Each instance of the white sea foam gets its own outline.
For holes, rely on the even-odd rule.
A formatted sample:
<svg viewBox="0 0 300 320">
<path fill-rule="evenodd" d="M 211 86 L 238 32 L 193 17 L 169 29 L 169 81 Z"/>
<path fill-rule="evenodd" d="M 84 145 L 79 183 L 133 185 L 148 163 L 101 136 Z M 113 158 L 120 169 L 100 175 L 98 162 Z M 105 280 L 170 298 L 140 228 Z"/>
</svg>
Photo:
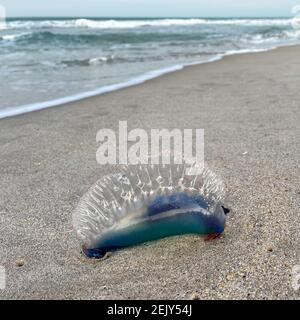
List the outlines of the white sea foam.
<svg viewBox="0 0 300 320">
<path fill-rule="evenodd" d="M 74 23 L 78 27 L 86 27 L 93 28 L 108 29 L 133 28 L 148 27 L 146 26 L 153 27 L 175 26 L 186 25 L 186 26 L 191 25 L 202 24 L 206 21 L 202 19 L 173 19 L 151 20 L 125 20 L 127 21 L 121 20 L 122 21 L 112 20 L 100 21 L 85 19 L 79 19 Z"/>
<path fill-rule="evenodd" d="M 10 29 L 21 28 L 25 29 L 38 28 L 71 28 L 75 27 L 82 28 L 107 29 L 126 29 L 130 28 L 153 27 L 183 26 L 200 25 L 230 25 L 253 26 L 292 26 L 295 22 L 295 18 L 291 19 L 174 19 L 130 20 L 101 20 L 83 19 L 61 20 L 24 21 L 13 21 L 7 22 L 6 28 Z"/>
<path fill-rule="evenodd" d="M 89 59 L 89 61 L 88 61 L 90 65 L 97 65 L 101 63 L 112 62 L 114 59 L 114 55 L 108 55 L 110 56 L 105 56 L 94 58 Z"/>
<path fill-rule="evenodd" d="M 265 48 L 245 49 L 232 50 L 228 50 L 224 55 L 226 56 L 231 55 L 241 54 L 252 53 L 256 53 L 269 51 L 274 49 L 277 47 L 273 47 L 269 48 Z"/>
<path fill-rule="evenodd" d="M 10 21 L 6 23 L 6 29 L 24 29 L 45 28 L 63 28 L 74 27 L 75 25 L 75 21 L 77 20 L 44 20 L 38 21 L 28 20 L 24 21 L 22 20 L 19 20 L 15 21 Z"/>
<path fill-rule="evenodd" d="M 116 91 L 125 88 L 140 84 L 152 79 L 156 78 L 162 75 L 180 70 L 187 66 L 195 65 L 212 62 L 220 60 L 225 56 L 240 54 L 262 52 L 273 50 L 277 47 L 275 46 L 267 48 L 253 49 L 247 49 L 229 50 L 223 54 L 218 54 L 211 58 L 205 61 L 197 61 L 180 65 L 176 65 L 169 67 L 161 69 L 148 72 L 145 74 L 129 80 L 120 83 L 104 86 L 91 91 L 84 92 L 69 96 L 48 101 L 35 103 L 16 107 L 7 108 L 0 110 L 0 119 L 14 116 L 35 111 L 57 106 L 81 100 L 106 93 Z M 90 63 L 94 59 L 90 59 Z"/>
<path fill-rule="evenodd" d="M 0 40 L 9 41 L 15 41 L 17 39 L 21 38 L 25 36 L 30 35 L 30 33 L 24 32 L 25 33 L 13 34 L 12 34 L 0 36 Z"/>
<path fill-rule="evenodd" d="M 291 40 L 300 40 L 300 29 L 296 30 L 290 31 L 285 31 L 284 33 L 287 38 Z"/>
<path fill-rule="evenodd" d="M 232 25 L 251 26 L 291 26 L 294 20 L 292 19 L 226 19 L 220 20 L 222 19 L 218 20 L 205 20 L 206 25 L 207 24 L 228 25 Z"/>
<path fill-rule="evenodd" d="M 104 86 L 94 90 L 86 92 L 80 93 L 70 96 L 56 99 L 48 101 L 35 103 L 16 107 L 1 109 L 0 112 L 0 119 L 10 117 L 43 109 L 61 105 L 72 102 L 78 101 L 87 98 L 118 90 L 143 83 L 148 80 L 153 79 L 162 75 L 183 69 L 185 66 L 189 66 L 219 60 L 223 57 L 220 54 L 208 60 L 200 62 L 195 62 L 183 65 L 176 65 L 169 67 L 161 69 L 148 72 L 145 74 L 121 83 L 110 85 Z"/>
<path fill-rule="evenodd" d="M 241 42 L 245 43 L 258 44 L 281 43 L 279 42 L 284 41 L 295 41 L 300 40 L 300 30 L 291 30 L 287 31 L 283 31 L 279 33 L 274 35 L 270 35 L 266 36 L 261 34 L 258 34 L 251 36 L 248 35 L 241 38 Z"/>
<path fill-rule="evenodd" d="M 2 35 L 0 39 L 2 40 L 11 41 L 15 40 L 18 35 L 4 35 L 3 37 Z"/>
<path fill-rule="evenodd" d="M 279 35 L 275 36 L 264 37 L 263 35 L 259 34 L 252 36 L 246 36 L 241 38 L 241 42 L 248 44 L 259 44 L 268 43 L 277 42 L 280 40 L 280 36 Z"/>
<path fill-rule="evenodd" d="M 198 19 L 182 19 L 106 20 L 72 19 L 72 20 L 8 21 L 8 28 L 26 28 L 18 31 L 6 30 L 0 35 L 0 44 L 10 50 L 7 54 L 14 69 L 10 70 L 10 64 L 2 63 L 1 72 L 11 75 L 16 71 L 23 75 L 22 65 L 16 65 L 13 54 L 20 51 L 14 49 L 13 43 L 6 44 L 5 41 L 11 42 L 15 41 L 16 46 L 22 45 L 22 49 L 35 47 L 42 42 L 47 46 L 47 52 L 37 52 L 34 66 L 31 61 L 24 62 L 27 72 L 38 74 L 41 64 L 46 74 L 45 78 L 50 83 L 56 80 L 49 75 L 56 68 L 70 67 L 71 72 L 82 72 L 88 87 L 97 86 L 97 78 L 89 82 L 88 72 L 94 68 L 97 72 L 101 65 L 107 64 L 103 75 L 107 76 L 109 69 L 117 70 L 119 63 L 121 71 L 128 66 L 128 75 L 136 63 L 161 63 L 181 63 L 171 67 L 151 72 L 118 84 L 104 86 L 94 90 L 44 102 L 9 108 L 0 110 L 0 118 L 6 117 L 68 103 L 141 83 L 165 73 L 184 68 L 183 61 L 195 59 L 199 56 L 214 55 L 218 59 L 225 55 L 264 51 L 270 50 L 277 46 L 296 43 L 300 41 L 300 29 L 293 29 L 293 19 L 220 19 L 216 20 Z M 180 32 L 173 32 L 176 28 L 171 28 L 163 32 L 148 31 L 147 27 L 190 26 L 197 25 L 212 24 L 220 25 L 213 28 L 201 28 L 205 31 L 194 37 L 193 27 L 187 27 L 185 32 L 184 27 L 180 27 Z M 106 32 L 88 29 L 91 28 L 106 29 L 113 28 L 117 29 L 132 28 L 133 30 L 126 30 L 127 37 L 122 38 L 122 32 L 118 30 Z M 56 92 L 51 86 L 45 87 L 36 85 L 37 95 L 41 96 L 42 90 L 46 90 L 54 97 Z M 29 28 L 57 27 L 70 28 L 62 30 L 28 30 Z M 69 55 L 69 43 L 78 45 L 86 51 L 77 50 Z M 68 92 L 78 92 L 83 88 L 79 85 L 73 83 Z M 136 40 L 134 28 L 144 28 L 145 32 L 140 29 L 138 32 L 140 36 Z M 272 26 L 262 30 L 258 28 L 251 29 L 255 26 Z M 23 38 L 29 42 L 24 44 L 16 40 Z M 233 25 L 240 25 L 250 26 L 241 29 Z M 192 35 L 191 39 L 185 39 L 185 35 Z M 223 28 L 225 24 L 234 26 L 233 27 Z M 81 83 L 81 74 L 76 79 L 80 83 Z M 289 26 L 281 28 L 275 27 L 278 25 Z M 64 47 L 65 52 L 56 49 Z M 26 81 L 31 85 L 29 76 Z M 152 37 L 153 32 L 159 37 Z M 86 68 L 79 69 L 79 67 L 90 67 L 90 69 Z M 191 64 L 199 64 L 198 60 Z M 15 94 L 12 89 L 10 95 Z M 131 62 L 129 66 L 124 63 Z M 122 42 L 118 41 L 120 36 Z M 114 33 L 112 37 L 109 33 Z"/>
</svg>

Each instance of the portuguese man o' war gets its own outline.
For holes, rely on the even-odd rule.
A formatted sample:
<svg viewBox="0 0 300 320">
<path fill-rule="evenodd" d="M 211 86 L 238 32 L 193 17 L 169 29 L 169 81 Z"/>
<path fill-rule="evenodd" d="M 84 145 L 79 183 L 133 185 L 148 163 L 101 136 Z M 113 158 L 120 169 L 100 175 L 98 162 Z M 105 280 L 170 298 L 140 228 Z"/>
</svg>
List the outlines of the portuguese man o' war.
<svg viewBox="0 0 300 320">
<path fill-rule="evenodd" d="M 170 236 L 189 234 L 205 235 L 207 240 L 216 238 L 224 231 L 226 215 L 229 211 L 222 204 L 225 195 L 223 183 L 219 177 L 207 168 L 203 168 L 196 176 L 187 174 L 187 164 L 157 165 L 140 165 L 123 166 L 119 173 L 105 176 L 94 184 L 81 200 L 73 213 L 73 225 L 77 235 L 81 242 L 84 254 L 91 258 L 102 258 L 109 252 Z"/>
</svg>

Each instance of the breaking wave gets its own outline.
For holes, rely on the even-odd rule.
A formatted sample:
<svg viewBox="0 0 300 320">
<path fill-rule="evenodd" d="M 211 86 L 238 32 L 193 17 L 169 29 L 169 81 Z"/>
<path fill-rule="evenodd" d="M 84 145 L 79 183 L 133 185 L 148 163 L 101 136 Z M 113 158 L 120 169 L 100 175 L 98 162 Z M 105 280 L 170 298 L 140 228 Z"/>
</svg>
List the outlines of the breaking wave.
<svg viewBox="0 0 300 320">
<path fill-rule="evenodd" d="M 204 25 L 229 25 L 252 26 L 290 26 L 296 23 L 299 23 L 299 18 L 293 18 L 289 19 L 146 19 L 142 20 L 138 19 L 134 20 L 116 20 L 112 19 L 108 20 L 90 19 L 78 19 L 56 20 L 16 20 L 8 21 L 6 25 L 6 29 L 14 29 L 21 28 L 25 29 L 38 28 L 72 28 L 76 27 L 81 28 L 106 29 L 128 29 L 146 27 L 158 27 L 179 26 Z"/>
</svg>

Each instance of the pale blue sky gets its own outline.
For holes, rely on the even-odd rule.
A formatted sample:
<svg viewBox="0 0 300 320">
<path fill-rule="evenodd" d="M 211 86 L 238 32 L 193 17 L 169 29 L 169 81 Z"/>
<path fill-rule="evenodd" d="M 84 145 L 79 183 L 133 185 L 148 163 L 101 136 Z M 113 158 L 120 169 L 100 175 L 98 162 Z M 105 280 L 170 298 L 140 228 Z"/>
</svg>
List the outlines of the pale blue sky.
<svg viewBox="0 0 300 320">
<path fill-rule="evenodd" d="M 300 4 L 300 0 L 0 0 L 0 5 L 6 6 L 7 16 L 97 16 L 101 17 L 105 16 L 126 17 L 160 17 L 164 16 L 173 17 L 230 17 L 234 16 L 241 17 L 251 17 L 255 16 L 259 17 L 272 16 L 291 16 L 291 10 L 293 6 Z"/>
</svg>

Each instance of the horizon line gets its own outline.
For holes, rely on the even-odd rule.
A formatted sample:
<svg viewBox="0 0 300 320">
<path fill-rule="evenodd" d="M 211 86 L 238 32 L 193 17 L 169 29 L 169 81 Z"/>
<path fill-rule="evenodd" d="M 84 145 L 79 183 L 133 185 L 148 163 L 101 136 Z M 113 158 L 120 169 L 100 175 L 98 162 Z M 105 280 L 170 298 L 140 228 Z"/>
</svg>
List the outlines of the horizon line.
<svg viewBox="0 0 300 320">
<path fill-rule="evenodd" d="M 26 15 L 24 16 L 6 16 L 7 19 L 13 19 L 36 18 L 74 18 L 105 19 L 159 19 L 163 19 L 161 18 L 168 19 L 254 19 L 252 18 L 261 19 L 280 19 L 293 18 L 293 15 L 287 16 L 94 16 L 60 15 L 53 15 L 55 16 L 49 15 Z"/>
</svg>

